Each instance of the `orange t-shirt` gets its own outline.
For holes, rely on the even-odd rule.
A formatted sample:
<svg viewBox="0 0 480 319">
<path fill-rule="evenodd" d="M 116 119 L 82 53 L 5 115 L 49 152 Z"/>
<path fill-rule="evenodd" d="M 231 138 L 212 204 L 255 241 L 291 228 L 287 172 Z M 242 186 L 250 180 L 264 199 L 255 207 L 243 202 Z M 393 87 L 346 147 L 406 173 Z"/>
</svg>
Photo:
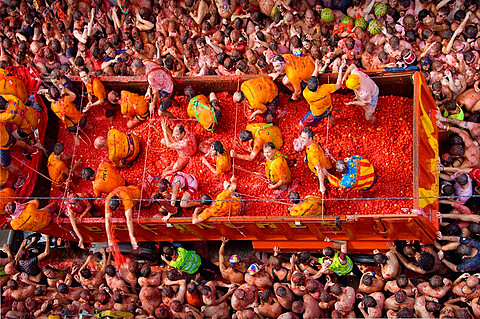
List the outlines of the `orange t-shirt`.
<svg viewBox="0 0 480 319">
<path fill-rule="evenodd" d="M 198 217 L 204 220 L 206 220 L 211 217 L 218 217 L 225 216 L 229 214 L 232 216 L 236 216 L 240 212 L 241 208 L 241 204 L 240 200 L 236 197 L 232 195 L 232 191 L 227 189 L 218 194 L 215 201 L 214 201 L 213 205 L 206 208 L 200 213 Z M 232 199 L 227 201 L 226 199 Z"/>
<path fill-rule="evenodd" d="M 255 123 L 253 124 L 249 124 L 246 126 L 246 130 L 252 132 L 253 138 L 253 146 L 252 151 L 259 153 L 263 148 L 264 144 L 268 142 L 272 142 L 275 146 L 277 150 L 281 149 L 283 145 L 283 140 L 280 128 L 271 124 L 263 123 Z"/>
<path fill-rule="evenodd" d="M 93 76 L 91 83 L 89 83 L 85 84 L 86 88 L 88 94 L 95 97 L 99 100 L 104 100 L 104 102 L 107 98 L 107 93 L 105 88 L 103 84 L 98 78 L 94 77 Z"/>
<path fill-rule="evenodd" d="M 109 207 L 108 203 L 109 199 L 114 196 L 118 196 L 121 201 L 121 205 L 125 211 L 126 211 L 134 207 L 140 198 L 141 190 L 136 186 L 130 185 L 132 186 L 120 186 L 111 191 L 107 197 L 105 202 L 105 206 L 109 213 L 111 213 Z"/>
<path fill-rule="evenodd" d="M 104 193 L 107 194 L 111 192 L 116 188 L 120 186 L 125 186 L 125 180 L 122 175 L 120 175 L 112 164 L 104 162 L 99 164 L 97 169 L 96 176 L 94 182 L 93 189 L 96 196 L 98 196 Z"/>
<path fill-rule="evenodd" d="M 33 232 L 40 230 L 49 224 L 51 219 L 51 214 L 44 209 L 38 209 L 39 202 L 35 201 L 33 203 L 29 203 L 20 214 L 20 216 L 10 221 L 11 229 Z"/>
<path fill-rule="evenodd" d="M 69 128 L 79 123 L 80 120 L 86 115 L 77 110 L 74 104 L 69 100 L 67 95 L 58 101 L 52 102 L 51 107 L 52 110 L 59 118 L 65 125 L 68 129 Z"/>
<path fill-rule="evenodd" d="M 131 119 L 136 116 L 140 120 L 146 120 L 148 116 L 149 110 L 147 102 L 145 100 L 144 96 L 138 95 L 138 94 L 122 90 L 121 95 L 120 101 L 121 113 Z"/>
<path fill-rule="evenodd" d="M 315 167 L 319 167 L 327 169 L 327 170 L 332 168 L 332 162 L 327 158 L 325 156 L 324 150 L 320 147 L 318 143 L 314 142 L 306 149 L 305 156 L 305 161 L 312 172 L 318 177 L 318 173 L 315 169 Z"/>
<path fill-rule="evenodd" d="M 211 104 L 208 98 L 204 95 L 197 95 L 189 101 L 187 109 L 188 116 L 191 118 L 196 118 L 199 123 L 208 131 L 213 131 L 217 124 L 217 120 L 215 110 Z"/>
<path fill-rule="evenodd" d="M 1 190 L 0 191 L 0 215 L 4 215 L 5 213 L 4 209 L 5 205 L 12 201 L 16 200 L 15 199 L 11 197 L 16 197 L 17 195 L 15 191 L 11 188 L 6 188 Z"/>
<path fill-rule="evenodd" d="M 61 183 L 65 181 L 68 175 L 69 171 L 65 163 L 60 159 L 56 157 L 55 156 L 53 152 L 49 157 L 48 160 L 47 164 L 48 170 L 49 175 L 52 180 L 57 183 Z"/>
<path fill-rule="evenodd" d="M 307 57 L 298 57 L 291 54 L 284 54 L 283 56 L 287 63 L 286 66 L 285 72 L 290 82 L 294 88 L 300 87 L 302 81 L 308 81 L 315 69 L 315 63 Z"/>
</svg>

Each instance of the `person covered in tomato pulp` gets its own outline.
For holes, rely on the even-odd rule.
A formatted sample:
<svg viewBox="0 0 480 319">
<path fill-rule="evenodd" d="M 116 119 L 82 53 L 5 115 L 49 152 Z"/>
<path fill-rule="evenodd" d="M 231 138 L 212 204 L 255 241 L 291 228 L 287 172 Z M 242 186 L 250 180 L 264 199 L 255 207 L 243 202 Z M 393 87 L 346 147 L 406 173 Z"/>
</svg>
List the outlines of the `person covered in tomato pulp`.
<svg viewBox="0 0 480 319">
<path fill-rule="evenodd" d="M 144 96 L 129 91 L 123 90 L 119 93 L 113 90 L 108 93 L 108 102 L 113 105 L 119 105 L 121 112 L 122 116 L 128 118 L 127 127 L 132 128 L 140 124 L 148 118 L 149 112 L 148 104 L 146 101 Z"/>
<path fill-rule="evenodd" d="M 248 142 L 249 146 L 248 151 L 251 151 L 249 155 L 237 154 L 233 149 L 230 152 L 231 157 L 249 161 L 253 161 L 255 158 L 262 150 L 265 143 L 270 142 L 274 145 L 277 150 L 281 149 L 284 143 L 280 128 L 272 124 L 262 123 L 252 123 L 247 125 L 245 130 L 241 131 L 239 135 L 240 140 L 245 143 Z"/>
<path fill-rule="evenodd" d="M 285 190 L 292 180 L 291 173 L 290 169 L 286 160 L 285 156 L 278 151 L 276 149 L 272 142 L 268 142 L 264 144 L 263 152 L 266 159 L 265 173 L 270 182 L 271 183 L 267 186 L 271 189 L 276 189 Z"/>
<path fill-rule="evenodd" d="M 196 95 L 195 96 L 195 92 L 191 86 L 187 86 L 184 91 L 185 96 L 189 99 L 189 103 L 187 109 L 188 116 L 191 118 L 196 118 L 203 128 L 209 132 L 213 132 L 217 126 L 221 118 L 222 113 L 221 112 L 219 102 L 215 94 L 216 93 L 211 92 L 209 98 L 202 94 Z"/>
<path fill-rule="evenodd" d="M 166 119 L 162 119 L 162 128 L 164 137 L 162 138 L 161 143 L 167 147 L 174 150 L 178 152 L 178 160 L 172 165 L 174 166 L 170 165 L 163 171 L 173 173 L 183 170 L 189 162 L 191 157 L 197 153 L 197 143 L 194 134 L 190 133 L 184 126 L 183 124 L 179 124 L 175 126 L 173 130 L 169 127 Z"/>
<path fill-rule="evenodd" d="M 132 133 L 125 133 L 113 128 L 108 131 L 107 136 L 107 140 L 102 136 L 97 137 L 94 142 L 94 147 L 97 149 L 108 149 L 109 157 L 110 161 L 117 167 L 122 167 L 129 166 L 138 156 L 140 152 L 140 140 L 138 136 Z"/>
<path fill-rule="evenodd" d="M 145 97 L 146 101 L 149 102 L 149 112 L 152 117 L 158 104 L 158 116 L 174 117 L 171 113 L 166 110 L 171 107 L 173 102 L 174 84 L 173 79 L 169 71 L 156 62 L 151 60 L 144 60 L 143 62 L 145 66 L 145 72 L 148 83 L 148 88 Z"/>
<path fill-rule="evenodd" d="M 84 68 L 80 70 L 79 75 L 86 88 L 88 98 L 88 102 L 83 111 L 84 114 L 91 108 L 95 106 L 100 106 L 104 108 L 105 112 L 105 116 L 109 121 L 113 121 L 113 119 L 115 108 L 114 106 L 109 104 L 107 100 L 107 92 L 102 82 L 96 77 L 92 77 L 88 69 Z"/>
<path fill-rule="evenodd" d="M 206 220 L 211 217 L 234 216 L 238 215 L 241 211 L 242 207 L 242 204 L 238 197 L 233 194 L 236 188 L 236 180 L 233 175 L 229 184 L 226 180 L 224 183 L 224 190 L 218 194 L 214 201 L 209 195 L 205 194 L 200 196 L 200 204 L 209 206 L 205 208 L 204 207 L 203 212 L 201 207 L 196 208 L 193 214 L 192 220 L 192 224 L 197 224 L 202 222 Z"/>
<path fill-rule="evenodd" d="M 58 212 L 59 206 L 57 202 L 52 203 L 39 210 L 39 200 L 32 200 L 25 203 L 21 203 L 13 201 L 9 202 L 4 208 L 5 213 L 9 215 L 10 225 L 14 230 L 19 230 L 31 232 L 35 232 L 40 230 L 49 224 L 53 215 Z"/>
<path fill-rule="evenodd" d="M 341 188 L 362 190 L 365 191 L 370 189 L 376 181 L 376 175 L 373 167 L 369 160 L 365 159 L 359 155 L 355 155 L 350 158 L 346 158 L 345 160 L 338 160 L 336 163 L 336 168 L 337 172 L 341 173 L 343 177 L 338 178 L 334 175 L 329 173 L 326 169 L 323 169 L 324 175 L 326 175 L 328 179 L 333 186 Z"/>
<path fill-rule="evenodd" d="M 200 149 L 202 152 L 206 151 L 205 157 L 202 157 L 202 163 L 208 167 L 210 171 L 216 175 L 226 173 L 230 171 L 232 167 L 232 161 L 229 150 L 225 147 L 223 143 L 219 141 L 215 141 L 209 145 L 208 151 Z M 208 161 L 207 157 L 213 157 L 215 160 L 215 167 Z"/>
</svg>

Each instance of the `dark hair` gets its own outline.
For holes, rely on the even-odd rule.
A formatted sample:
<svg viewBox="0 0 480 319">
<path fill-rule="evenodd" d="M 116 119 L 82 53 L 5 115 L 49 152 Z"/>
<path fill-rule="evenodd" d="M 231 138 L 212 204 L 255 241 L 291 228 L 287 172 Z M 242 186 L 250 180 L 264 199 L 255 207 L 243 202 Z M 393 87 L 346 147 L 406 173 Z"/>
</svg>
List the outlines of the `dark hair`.
<svg viewBox="0 0 480 319">
<path fill-rule="evenodd" d="M 174 300 L 172 301 L 170 306 L 171 306 L 172 311 L 176 312 L 180 312 L 183 308 L 183 307 L 182 303 L 178 300 Z"/>
<path fill-rule="evenodd" d="M 474 60 L 475 56 L 473 52 L 471 51 L 473 50 L 469 50 L 465 52 L 464 53 L 464 60 L 467 62 L 472 62 Z"/>
<path fill-rule="evenodd" d="M 38 285 L 40 286 L 36 286 L 34 290 L 34 296 L 42 296 L 46 290 L 45 291 L 45 286 L 43 285 Z"/>
<path fill-rule="evenodd" d="M 413 309 L 406 307 L 404 307 L 400 309 L 397 315 L 398 318 L 413 318 L 415 317 L 415 313 Z"/>
<path fill-rule="evenodd" d="M 121 303 L 123 300 L 123 298 L 121 294 L 119 293 L 114 293 L 112 297 L 113 301 L 116 303 Z"/>
<path fill-rule="evenodd" d="M 157 187 L 160 192 L 165 192 L 170 186 L 170 182 L 166 179 L 162 179 L 158 182 Z"/>
<path fill-rule="evenodd" d="M 472 252 L 473 251 L 471 247 L 466 244 L 463 244 L 463 243 L 459 245 L 456 250 L 459 255 L 463 256 L 470 255 Z"/>
<path fill-rule="evenodd" d="M 204 205 L 211 205 L 213 201 L 211 197 L 210 196 L 206 194 L 202 194 L 199 199 L 201 204 Z"/>
<path fill-rule="evenodd" d="M 292 311 L 295 313 L 300 314 L 304 312 L 305 311 L 305 307 L 303 301 L 297 300 L 292 303 Z"/>
<path fill-rule="evenodd" d="M 408 286 L 409 280 L 407 276 L 403 274 L 402 274 L 398 276 L 396 280 L 397 286 L 400 288 L 404 288 Z"/>
<path fill-rule="evenodd" d="M 60 294 L 64 294 L 68 293 L 69 287 L 64 283 L 60 283 L 57 287 L 57 289 Z"/>
<path fill-rule="evenodd" d="M 11 279 L 7 282 L 7 286 L 12 290 L 17 290 L 19 286 L 17 281 L 13 279 Z"/>
<path fill-rule="evenodd" d="M 416 34 L 415 31 L 411 30 L 409 30 L 405 32 L 405 38 L 408 42 L 412 43 L 415 42 L 416 38 Z"/>
<path fill-rule="evenodd" d="M 461 319 L 470 319 L 474 318 L 467 308 L 462 308 L 458 310 L 458 318 Z"/>
<path fill-rule="evenodd" d="M 342 174 L 346 174 L 348 171 L 348 167 L 344 160 L 337 160 L 336 163 L 336 168 L 337 172 L 341 173 Z"/>
<path fill-rule="evenodd" d="M 172 287 L 167 285 L 165 286 L 164 286 L 163 290 L 162 290 L 164 294 L 167 298 L 172 298 L 174 295 L 174 291 Z"/>
<path fill-rule="evenodd" d="M 365 296 L 362 301 L 365 307 L 375 307 L 377 306 L 377 302 L 376 301 L 373 297 L 369 296 Z"/>
<path fill-rule="evenodd" d="M 184 95 L 190 100 L 191 99 L 195 96 L 195 92 L 192 87 L 192 86 L 188 85 L 190 86 L 185 87 L 184 91 Z"/>
<path fill-rule="evenodd" d="M 426 301 L 425 305 L 425 309 L 429 312 L 434 312 L 439 311 L 441 306 L 440 305 L 438 302 L 432 301 Z"/>
<path fill-rule="evenodd" d="M 405 290 L 401 289 L 395 293 L 395 301 L 402 304 L 406 301 L 407 297 Z"/>
<path fill-rule="evenodd" d="M 438 275 L 434 275 L 429 279 L 429 283 L 432 288 L 436 288 L 441 287 L 445 284 L 443 284 L 443 279 L 442 277 Z"/>
<path fill-rule="evenodd" d="M 185 128 L 183 124 L 179 124 L 178 126 L 177 124 L 178 130 L 181 134 L 183 134 L 185 133 Z"/>
<path fill-rule="evenodd" d="M 61 142 L 57 142 L 54 146 L 54 155 L 58 156 L 59 155 L 64 151 L 64 144 Z"/>
<path fill-rule="evenodd" d="M 277 288 L 275 292 L 277 296 L 278 295 L 280 297 L 285 297 L 287 293 L 287 291 L 285 287 L 281 286 L 277 287 Z"/>
<path fill-rule="evenodd" d="M 140 277 L 143 277 L 148 278 L 151 274 L 151 267 L 148 265 L 143 265 L 141 269 L 140 270 Z"/>
<path fill-rule="evenodd" d="M 95 176 L 95 172 L 92 168 L 86 167 L 88 168 L 84 168 L 81 172 L 81 178 L 84 180 L 90 180 Z"/>
<path fill-rule="evenodd" d="M 443 227 L 442 233 L 446 236 L 460 236 L 462 231 L 461 230 L 461 229 L 457 224 L 451 223 Z"/>
<path fill-rule="evenodd" d="M 343 292 L 342 288 L 337 284 L 335 284 L 330 287 L 330 292 L 335 295 L 338 296 L 340 296 Z"/>
<path fill-rule="evenodd" d="M 465 150 L 463 146 L 456 144 L 450 148 L 450 152 L 452 155 L 459 156 L 464 156 L 465 152 Z"/>
<path fill-rule="evenodd" d="M 425 271 L 429 271 L 433 270 L 435 263 L 435 259 L 433 255 L 427 252 L 422 252 L 424 251 L 420 252 L 420 256 L 418 261 L 420 268 L 424 270 Z"/>
<path fill-rule="evenodd" d="M 294 204 L 296 204 L 300 203 L 300 195 L 295 191 L 289 191 L 289 192 L 288 196 L 290 201 Z"/>
<path fill-rule="evenodd" d="M 315 76 L 311 76 L 308 81 L 307 86 L 309 90 L 313 92 L 317 91 L 319 84 L 318 78 Z"/>
<path fill-rule="evenodd" d="M 242 132 L 241 130 L 239 137 L 242 142 L 246 142 L 252 139 L 253 137 L 253 136 L 252 132 L 247 130 L 243 130 Z"/>
<path fill-rule="evenodd" d="M 199 292 L 203 295 L 206 296 L 211 294 L 212 290 L 210 286 L 204 285 L 199 285 L 198 288 Z"/>
<path fill-rule="evenodd" d="M 325 302 L 325 303 L 331 301 L 332 299 L 332 298 L 329 293 L 325 290 L 322 290 L 320 294 L 320 301 Z"/>
<path fill-rule="evenodd" d="M 334 257 L 335 253 L 332 247 L 327 247 L 323 248 L 323 251 L 324 255 L 331 258 Z"/>
<path fill-rule="evenodd" d="M 171 256 L 173 255 L 175 251 L 174 246 L 170 243 L 165 243 L 161 249 L 162 254 L 167 256 Z"/>
<path fill-rule="evenodd" d="M 480 224 L 478 223 L 471 223 L 468 227 L 469 231 L 475 234 L 480 234 Z"/>
<path fill-rule="evenodd" d="M 367 286 L 371 286 L 373 283 L 373 276 L 369 275 L 364 275 L 362 278 L 362 283 Z"/>
<path fill-rule="evenodd" d="M 454 20 L 458 22 L 462 22 L 463 20 L 466 16 L 466 12 L 463 10 L 460 9 L 458 10 L 454 13 Z"/>
<path fill-rule="evenodd" d="M 421 21 L 426 17 L 430 15 L 430 14 L 429 10 L 425 9 L 423 9 L 419 11 L 418 15 L 418 19 Z"/>
<path fill-rule="evenodd" d="M 448 99 L 450 100 L 445 101 L 443 104 L 444 107 L 449 111 L 454 111 L 457 107 L 455 101 L 452 99 Z"/>
<path fill-rule="evenodd" d="M 10 104 L 2 97 L 4 96 L 0 96 L 0 110 L 4 111 L 5 110 L 8 108 L 6 107 Z"/>
<path fill-rule="evenodd" d="M 115 211 L 116 210 L 120 207 L 120 203 L 121 203 L 120 199 L 118 195 L 115 195 L 111 197 L 108 202 L 109 208 L 111 211 Z"/>
<path fill-rule="evenodd" d="M 266 142 L 263 147 L 265 150 L 265 148 L 269 148 L 273 150 L 274 150 L 276 149 L 274 144 L 271 142 Z"/>
<path fill-rule="evenodd" d="M 376 263 L 380 265 L 385 265 L 387 263 L 388 259 L 385 255 L 381 253 L 378 253 L 374 255 L 373 258 L 375 262 Z"/>
<path fill-rule="evenodd" d="M 111 265 L 107 265 L 105 271 L 106 274 L 111 277 L 115 276 L 116 272 L 116 270 L 115 266 Z"/>
<path fill-rule="evenodd" d="M 467 39 L 475 39 L 478 31 L 476 26 L 471 24 L 466 26 L 463 33 Z"/>
<path fill-rule="evenodd" d="M 456 182 L 461 185 L 462 185 L 462 186 L 467 184 L 469 180 L 468 175 L 464 173 L 460 174 L 460 175 L 456 177 Z"/>
<path fill-rule="evenodd" d="M 93 276 L 92 275 L 91 271 L 87 268 L 86 267 L 81 270 L 80 269 L 80 274 L 83 278 L 88 279 L 89 279 Z"/>
<path fill-rule="evenodd" d="M 306 289 L 309 293 L 313 293 L 319 289 L 320 285 L 320 283 L 316 280 L 308 280 L 306 283 Z"/>
<path fill-rule="evenodd" d="M 195 282 L 191 281 L 187 286 L 187 292 L 191 294 L 193 294 L 197 288 L 197 284 Z"/>
</svg>

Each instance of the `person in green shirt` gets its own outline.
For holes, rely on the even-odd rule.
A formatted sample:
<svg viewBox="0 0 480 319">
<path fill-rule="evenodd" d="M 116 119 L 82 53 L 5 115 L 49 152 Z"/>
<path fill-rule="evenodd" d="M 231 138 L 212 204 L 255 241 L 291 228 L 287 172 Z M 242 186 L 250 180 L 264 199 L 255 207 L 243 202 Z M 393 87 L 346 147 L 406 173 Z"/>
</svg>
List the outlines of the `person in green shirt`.
<svg viewBox="0 0 480 319">
<path fill-rule="evenodd" d="M 219 268 L 209 260 L 204 258 L 192 250 L 187 250 L 181 247 L 175 248 L 171 243 L 167 243 L 162 247 L 161 252 L 161 258 L 165 263 L 171 267 L 182 271 L 188 274 L 193 274 L 200 273 L 202 277 L 207 278 L 214 278 L 219 272 Z"/>
<path fill-rule="evenodd" d="M 461 107 L 458 106 L 453 99 L 449 99 L 451 100 L 448 100 L 443 103 L 444 111 L 443 117 L 448 118 L 455 119 L 461 121 L 465 120 L 464 119 L 464 113 Z"/>
<path fill-rule="evenodd" d="M 352 271 L 354 275 L 361 277 L 362 273 L 353 261 L 347 255 L 347 241 L 339 241 L 342 243 L 341 250 L 335 252 L 332 247 L 325 247 L 323 250 L 324 257 L 318 258 L 318 262 L 323 265 L 324 263 L 328 265 L 328 269 L 334 272 L 338 276 L 344 276 L 350 274 Z"/>
</svg>

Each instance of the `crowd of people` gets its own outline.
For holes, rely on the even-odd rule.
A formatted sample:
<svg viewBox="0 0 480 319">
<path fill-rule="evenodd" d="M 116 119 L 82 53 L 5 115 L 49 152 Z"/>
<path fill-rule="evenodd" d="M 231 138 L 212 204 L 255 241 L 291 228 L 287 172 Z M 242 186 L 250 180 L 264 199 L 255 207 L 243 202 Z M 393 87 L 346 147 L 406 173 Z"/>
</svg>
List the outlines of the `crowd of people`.
<svg viewBox="0 0 480 319">
<path fill-rule="evenodd" d="M 4 245 L 4 255 L 0 262 L 4 270 L 0 278 L 3 289 L 1 313 L 6 318 L 73 318 L 104 312 L 117 318 L 302 318 L 480 318 L 480 261 L 479 257 L 480 242 L 475 238 L 480 232 L 479 223 L 471 223 L 459 237 L 440 234 L 434 245 L 423 245 L 417 242 L 397 242 L 388 244 L 389 249 L 385 254 L 375 250 L 369 265 L 354 262 L 347 252 L 348 242 L 338 242 L 339 252 L 327 246 L 318 257 L 304 251 L 292 254 L 282 253 L 279 247 L 275 247 L 273 253 L 246 253 L 239 243 L 228 244 L 228 239 L 223 237 L 217 256 L 210 252 L 210 259 L 177 243 L 161 242 L 159 260 L 149 261 L 138 257 L 124 256 L 124 261 L 115 263 L 111 253 L 102 248 L 99 253 L 88 255 L 85 261 L 63 262 L 64 269 L 53 267 L 49 259 L 51 241 L 47 235 L 45 250 L 36 256 L 29 249 L 36 241 L 25 239 L 15 256 Z M 443 227 L 444 233 L 452 234 L 455 223 Z M 462 257 L 459 264 L 453 265 L 454 254 Z M 455 245 L 457 252 L 448 254 Z M 233 252 L 229 257 L 225 251 Z"/>
</svg>

